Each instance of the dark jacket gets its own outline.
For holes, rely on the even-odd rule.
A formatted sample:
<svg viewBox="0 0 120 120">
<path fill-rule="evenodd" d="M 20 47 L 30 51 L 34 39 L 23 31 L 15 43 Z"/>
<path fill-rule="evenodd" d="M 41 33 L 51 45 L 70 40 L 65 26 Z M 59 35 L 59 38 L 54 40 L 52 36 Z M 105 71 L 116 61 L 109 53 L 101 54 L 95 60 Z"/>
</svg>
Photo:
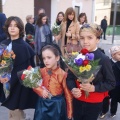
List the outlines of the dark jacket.
<svg viewBox="0 0 120 120">
<path fill-rule="evenodd" d="M 105 19 L 104 18 L 101 22 L 101 27 L 102 29 L 106 29 L 107 27 L 107 20 Z"/>
<path fill-rule="evenodd" d="M 6 39 L 7 37 L 3 29 L 4 23 L 5 25 L 6 18 L 5 14 L 1 13 L 0 14 L 0 42 Z"/>
<path fill-rule="evenodd" d="M 35 35 L 35 30 L 33 25 L 29 23 L 28 22 L 25 26 L 25 29 L 26 35 L 31 34 L 31 35 Z"/>
<path fill-rule="evenodd" d="M 95 86 L 95 92 L 103 92 L 108 91 L 114 88 L 115 86 L 115 80 L 114 75 L 112 69 L 111 62 L 110 64 L 110 59 L 103 53 L 98 49 L 95 51 L 91 53 L 94 53 L 95 57 L 95 59 L 100 59 L 100 60 L 99 64 L 102 65 L 102 66 L 96 77 L 93 81 L 93 85 Z M 75 86 L 76 88 L 75 80 L 77 79 L 74 74 L 70 71 L 68 71 L 67 81 L 67 85 L 70 90 L 72 90 Z"/>
<path fill-rule="evenodd" d="M 28 88 L 25 87 L 20 84 L 17 74 L 17 72 L 25 69 L 30 65 L 34 67 L 35 66 L 34 61 L 34 56 L 35 54 L 31 47 L 21 38 L 17 39 L 12 41 L 12 49 L 16 56 L 13 64 L 13 69 L 11 73 L 10 86 L 10 94 L 7 98 L 2 104 L 2 106 L 4 106 L 11 110 L 17 109 L 21 109 L 21 110 L 30 108 L 34 108 L 36 104 L 37 99 L 37 95 L 34 93 L 32 89 Z M 11 41 L 12 40 L 6 40 L 1 43 L 4 44 L 8 45 Z"/>
</svg>

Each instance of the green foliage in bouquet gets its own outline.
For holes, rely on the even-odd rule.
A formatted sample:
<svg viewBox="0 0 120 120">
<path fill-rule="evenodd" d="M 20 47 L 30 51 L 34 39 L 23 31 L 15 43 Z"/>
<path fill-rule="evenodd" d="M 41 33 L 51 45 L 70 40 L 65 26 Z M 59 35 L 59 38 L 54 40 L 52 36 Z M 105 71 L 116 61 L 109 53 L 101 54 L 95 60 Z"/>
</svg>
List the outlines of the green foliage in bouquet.
<svg viewBox="0 0 120 120">
<path fill-rule="evenodd" d="M 22 84 L 26 87 L 33 88 L 39 87 L 40 82 L 41 80 L 41 76 L 40 71 L 38 67 L 34 68 L 33 69 L 30 65 L 27 69 L 28 70 L 24 70 L 22 75 L 21 78 L 22 82 L 21 80 Z"/>
<path fill-rule="evenodd" d="M 61 30 L 61 25 L 57 25 L 55 22 L 53 28 L 52 26 L 52 31 L 53 35 L 59 35 L 59 34 Z"/>
</svg>

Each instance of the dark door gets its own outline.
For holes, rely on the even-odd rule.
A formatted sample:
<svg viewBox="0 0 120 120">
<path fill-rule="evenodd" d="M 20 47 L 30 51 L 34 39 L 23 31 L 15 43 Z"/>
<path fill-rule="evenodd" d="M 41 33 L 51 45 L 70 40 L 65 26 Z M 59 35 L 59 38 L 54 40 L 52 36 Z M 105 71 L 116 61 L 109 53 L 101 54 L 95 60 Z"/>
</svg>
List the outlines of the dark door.
<svg viewBox="0 0 120 120">
<path fill-rule="evenodd" d="M 45 11 L 49 19 L 50 22 L 51 20 L 51 0 L 34 0 L 34 16 L 37 16 L 39 8 L 40 9 L 41 8 L 45 9 Z"/>
</svg>

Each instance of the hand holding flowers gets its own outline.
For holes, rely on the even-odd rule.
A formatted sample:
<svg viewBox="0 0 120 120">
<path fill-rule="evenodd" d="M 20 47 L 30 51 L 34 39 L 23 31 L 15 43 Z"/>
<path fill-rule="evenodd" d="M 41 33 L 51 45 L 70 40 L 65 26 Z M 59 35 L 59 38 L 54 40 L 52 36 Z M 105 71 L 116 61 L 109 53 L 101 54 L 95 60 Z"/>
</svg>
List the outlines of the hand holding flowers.
<svg viewBox="0 0 120 120">
<path fill-rule="evenodd" d="M 95 89 L 93 85 L 90 84 L 94 79 L 98 72 L 101 67 L 99 64 L 98 66 L 99 62 L 100 59 L 96 60 L 94 60 L 94 54 L 92 53 L 88 53 L 90 52 L 86 49 L 82 49 L 80 53 L 80 54 L 77 52 L 72 52 L 71 56 L 69 56 L 63 60 L 65 60 L 65 62 L 69 68 L 74 74 L 78 79 L 77 80 L 81 83 L 83 83 L 80 86 L 83 91 L 84 89 L 86 97 L 90 96 L 89 95 L 89 92 L 94 92 Z"/>
</svg>

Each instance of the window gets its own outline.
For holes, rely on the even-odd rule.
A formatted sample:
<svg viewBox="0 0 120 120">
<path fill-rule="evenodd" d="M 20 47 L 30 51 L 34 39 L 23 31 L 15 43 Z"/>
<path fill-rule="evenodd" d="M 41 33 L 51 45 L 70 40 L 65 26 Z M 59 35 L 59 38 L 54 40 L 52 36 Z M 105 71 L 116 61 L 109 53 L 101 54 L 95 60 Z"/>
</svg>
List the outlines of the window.
<svg viewBox="0 0 120 120">
<path fill-rule="evenodd" d="M 77 16 L 78 18 L 80 11 L 80 7 L 79 6 L 75 6 L 76 17 Z"/>
</svg>

